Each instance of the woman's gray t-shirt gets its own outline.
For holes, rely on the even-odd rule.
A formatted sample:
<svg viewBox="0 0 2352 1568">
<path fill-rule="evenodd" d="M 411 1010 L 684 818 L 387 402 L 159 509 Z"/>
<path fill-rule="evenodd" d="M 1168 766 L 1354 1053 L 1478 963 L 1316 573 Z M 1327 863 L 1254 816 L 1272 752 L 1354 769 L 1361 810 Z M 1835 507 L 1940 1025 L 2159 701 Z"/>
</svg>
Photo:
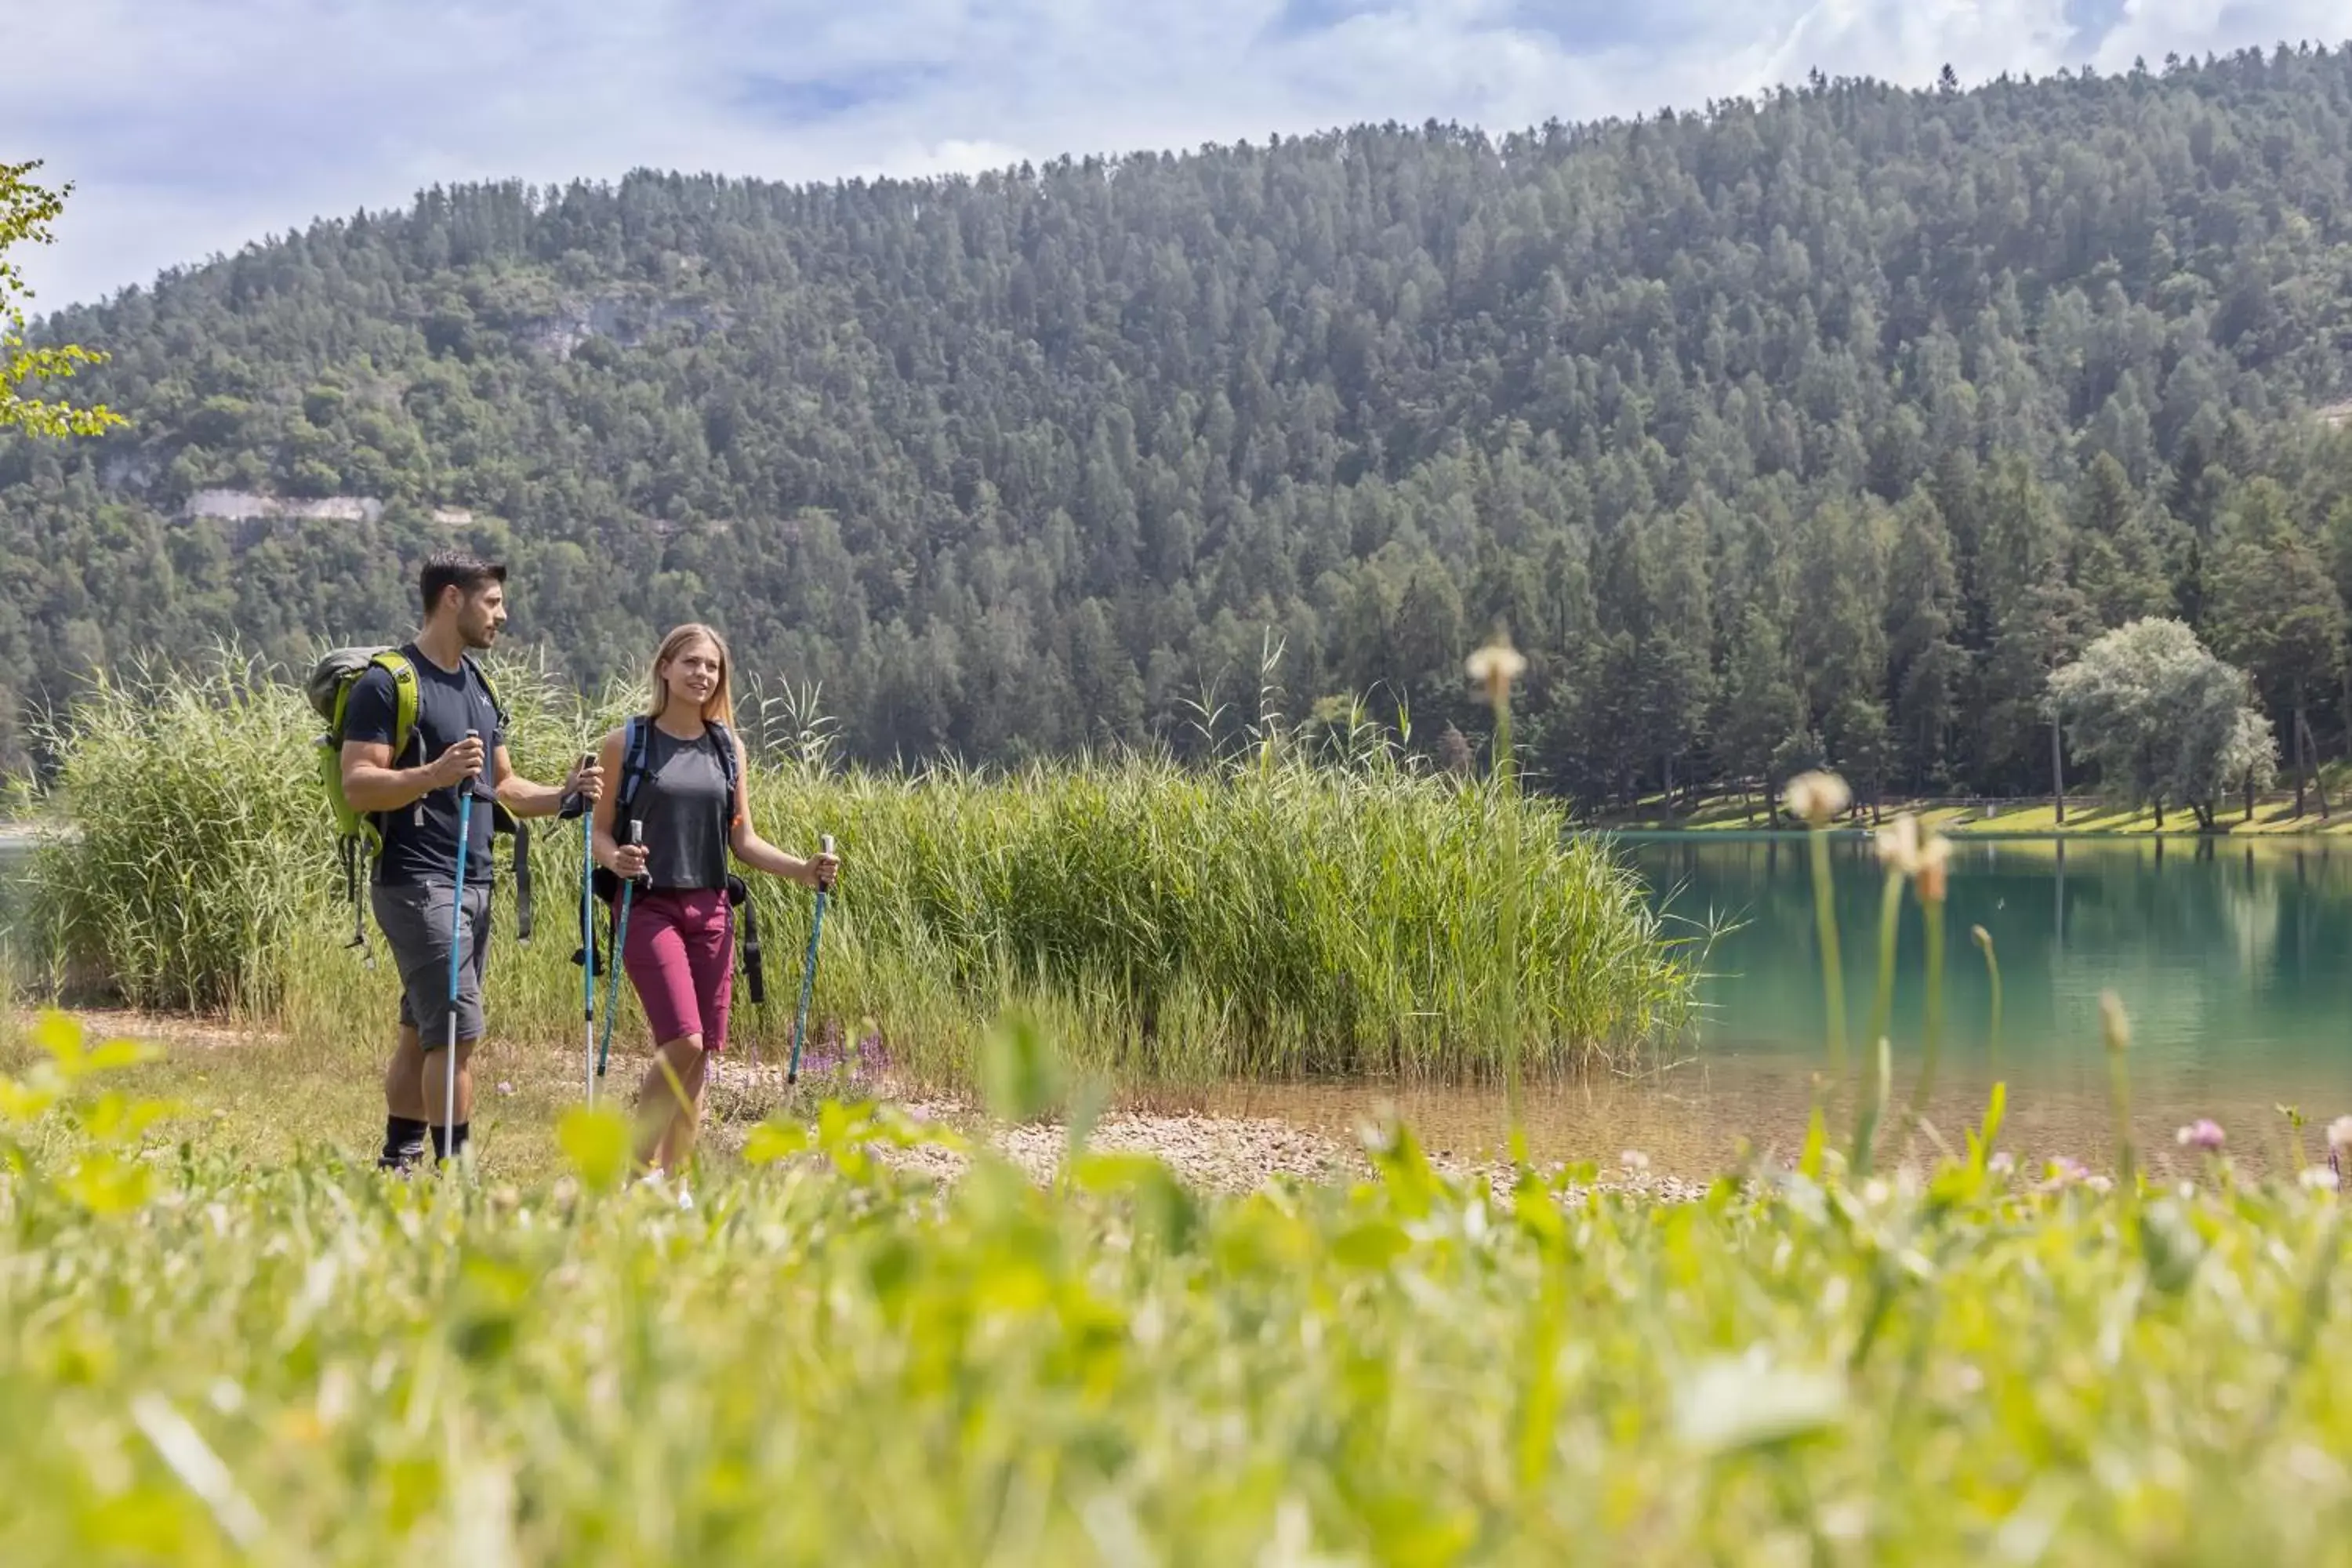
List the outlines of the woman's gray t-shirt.
<svg viewBox="0 0 2352 1568">
<path fill-rule="evenodd" d="M 646 772 L 631 807 L 647 850 L 647 877 L 654 889 L 714 889 L 726 886 L 733 803 L 719 752 L 719 736 L 711 729 L 691 741 L 673 737 L 649 720 Z M 625 842 L 626 824 L 620 824 L 621 835 Z"/>
</svg>

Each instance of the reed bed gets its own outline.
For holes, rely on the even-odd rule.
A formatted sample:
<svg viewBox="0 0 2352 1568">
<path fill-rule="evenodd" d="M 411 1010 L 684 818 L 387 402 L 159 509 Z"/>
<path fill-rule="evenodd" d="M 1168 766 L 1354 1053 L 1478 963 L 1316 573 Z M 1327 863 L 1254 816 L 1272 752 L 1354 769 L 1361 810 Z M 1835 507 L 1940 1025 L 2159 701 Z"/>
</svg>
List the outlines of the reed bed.
<svg viewBox="0 0 2352 1568">
<path fill-rule="evenodd" d="M 1393 747 L 1356 743 L 1327 758 L 1271 742 L 1213 769 L 1130 756 L 988 773 L 939 765 L 908 773 L 845 772 L 826 764 L 820 730 L 771 714 L 745 726 L 757 749 L 750 784 L 754 816 L 772 840 L 805 848 L 834 833 L 846 867 L 825 924 L 814 1006 L 822 1053 L 879 1050 L 917 1076 L 966 1076 L 986 1020 L 1016 1006 L 1041 1016 L 1086 1066 L 1142 1079 L 1343 1074 L 1475 1079 L 1501 1075 L 1509 1031 L 1531 1072 L 1625 1067 L 1687 1025 L 1693 969 L 1631 873 L 1596 845 L 1573 837 L 1559 806 L 1492 784 L 1427 773 Z M 381 1033 L 394 1004 L 390 966 L 345 948 L 352 926 L 308 750 L 319 724 L 292 686 L 231 660 L 202 680 L 144 676 L 101 686 L 49 740 L 62 763 L 50 804 L 64 832 L 37 855 L 30 921 L 54 985 L 99 987 L 132 1007 L 235 1011 L 310 1038 Z M 517 942 L 505 840 L 489 989 L 493 1029 L 504 1038 L 551 1044 L 579 1037 L 577 825 L 535 824 L 536 940 Z M 529 667 L 497 672 L 516 722 L 512 751 L 524 773 L 549 779 L 625 711 L 617 694 L 583 700 Z M 753 876 L 772 1001 L 763 1016 L 738 984 L 739 1040 L 772 1051 L 787 1037 L 812 904 L 803 890 Z M 1516 886 L 1516 963 L 1496 934 Z M 637 1037 L 637 1014 L 625 986 L 620 1038 Z"/>
</svg>

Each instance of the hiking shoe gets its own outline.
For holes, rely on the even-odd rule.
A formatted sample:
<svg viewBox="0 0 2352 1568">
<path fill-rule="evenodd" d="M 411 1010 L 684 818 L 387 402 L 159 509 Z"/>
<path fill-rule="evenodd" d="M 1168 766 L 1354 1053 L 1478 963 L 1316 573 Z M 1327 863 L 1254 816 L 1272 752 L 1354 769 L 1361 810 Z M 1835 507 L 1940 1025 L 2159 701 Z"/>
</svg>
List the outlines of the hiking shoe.
<svg viewBox="0 0 2352 1568">
<path fill-rule="evenodd" d="M 635 1184 L 641 1188 L 649 1189 L 657 1195 L 667 1193 L 669 1186 L 666 1173 L 656 1170 L 640 1177 Z M 682 1181 L 678 1185 L 675 1200 L 677 1207 L 684 1211 L 694 1210 L 695 1205 L 690 1190 Z"/>
</svg>

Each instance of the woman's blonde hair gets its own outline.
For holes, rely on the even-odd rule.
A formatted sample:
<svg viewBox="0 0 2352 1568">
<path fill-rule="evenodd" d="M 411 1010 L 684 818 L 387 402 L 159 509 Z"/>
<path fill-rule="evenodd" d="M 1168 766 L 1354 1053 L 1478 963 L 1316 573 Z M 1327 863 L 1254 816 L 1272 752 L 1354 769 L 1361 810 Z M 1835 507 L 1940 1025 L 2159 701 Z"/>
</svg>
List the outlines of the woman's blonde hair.
<svg viewBox="0 0 2352 1568">
<path fill-rule="evenodd" d="M 664 637 L 654 657 L 651 671 L 652 707 L 647 717 L 657 718 L 667 705 L 669 694 L 663 670 L 695 639 L 707 639 L 717 652 L 719 665 L 719 677 L 711 696 L 703 703 L 702 717 L 706 722 L 732 723 L 731 679 L 732 657 L 723 637 L 714 628 L 698 622 L 677 626 Z"/>
</svg>

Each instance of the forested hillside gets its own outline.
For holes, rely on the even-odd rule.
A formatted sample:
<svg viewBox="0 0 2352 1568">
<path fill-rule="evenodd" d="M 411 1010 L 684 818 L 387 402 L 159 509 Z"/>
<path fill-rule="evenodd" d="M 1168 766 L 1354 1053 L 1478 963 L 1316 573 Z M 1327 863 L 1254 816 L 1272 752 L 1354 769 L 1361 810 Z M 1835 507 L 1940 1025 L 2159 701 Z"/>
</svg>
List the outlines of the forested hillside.
<svg viewBox="0 0 2352 1568">
<path fill-rule="evenodd" d="M 2285 742 L 2299 705 L 2322 753 L 2340 753 L 2352 705 L 2343 651 L 2352 574 L 2352 437 L 2330 423 L 2352 388 L 2352 47 L 1937 91 L 1831 81 L 1688 114 L 1509 135 L 1392 127 L 950 180 L 809 187 L 649 174 L 611 187 L 435 189 L 406 211 L 326 223 L 47 323 L 115 358 L 74 384 L 134 422 L 89 442 L 0 444 L 0 707 L 62 700 L 99 666 L 229 637 L 281 659 L 407 625 L 414 561 L 446 539 L 512 560 L 516 630 L 583 679 L 635 670 L 664 624 L 709 617 L 771 680 L 818 681 L 855 753 L 1003 758 L 1113 740 L 1188 746 L 1205 689 L 1253 710 L 1269 631 L 1290 716 L 1360 693 L 1432 748 L 1449 721 L 1477 742 L 1460 659 L 1499 619 L 1534 659 L 1522 715 L 1546 779 L 1588 797 L 1748 779 L 1820 758 L 1887 788 L 2046 788 L 2045 678 L 2102 628 L 2146 613 L 2179 614 L 2256 677 Z"/>
</svg>

